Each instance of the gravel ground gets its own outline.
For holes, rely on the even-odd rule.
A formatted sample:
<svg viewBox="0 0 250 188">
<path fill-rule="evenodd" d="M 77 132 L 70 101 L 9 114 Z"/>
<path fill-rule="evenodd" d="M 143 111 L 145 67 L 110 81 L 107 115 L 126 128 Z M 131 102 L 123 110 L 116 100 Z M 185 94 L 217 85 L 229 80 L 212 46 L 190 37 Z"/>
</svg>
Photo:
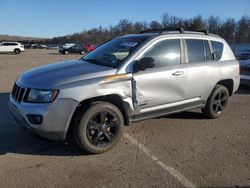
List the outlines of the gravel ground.
<svg viewBox="0 0 250 188">
<path fill-rule="evenodd" d="M 186 187 L 190 186 L 203 187 L 250 187 L 250 88 L 240 87 L 239 91 L 230 98 L 229 104 L 224 114 L 221 118 L 214 120 L 205 119 L 198 110 L 188 111 L 173 115 L 153 119 L 134 124 L 125 128 L 124 137 L 116 147 L 107 153 L 96 155 L 89 155 L 83 152 L 75 145 L 67 145 L 63 142 L 55 142 L 42 139 L 20 128 L 11 118 L 7 103 L 9 93 L 18 74 L 30 68 L 67 59 L 79 59 L 81 55 L 62 55 L 53 50 L 27 50 L 20 55 L 0 54 L 0 177 L 1 187 L 129 187 Z"/>
</svg>

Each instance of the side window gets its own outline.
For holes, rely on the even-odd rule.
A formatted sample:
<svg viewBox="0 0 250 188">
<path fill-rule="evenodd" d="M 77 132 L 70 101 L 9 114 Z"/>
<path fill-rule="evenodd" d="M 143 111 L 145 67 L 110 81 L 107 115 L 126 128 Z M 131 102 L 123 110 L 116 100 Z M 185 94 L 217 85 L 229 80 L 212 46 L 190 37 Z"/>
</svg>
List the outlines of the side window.
<svg viewBox="0 0 250 188">
<path fill-rule="evenodd" d="M 187 39 L 186 42 L 187 46 L 188 62 L 190 63 L 194 63 L 210 61 L 212 60 L 211 52 L 210 51 L 208 41 L 204 40 L 192 39 Z"/>
<path fill-rule="evenodd" d="M 204 53 L 203 42 L 202 40 L 192 39 L 187 39 L 186 42 L 187 46 L 188 62 L 191 63 L 203 62 L 205 60 Z"/>
<path fill-rule="evenodd" d="M 2 46 L 8 46 L 8 43 L 3 43 Z"/>
<path fill-rule="evenodd" d="M 162 41 L 157 44 L 154 46 L 142 56 L 145 58 L 146 57 L 150 57 L 154 59 L 155 61 L 155 67 L 162 67 L 167 66 L 180 64 L 181 62 L 180 44 L 180 40 L 178 39 L 171 39 L 163 41 Z"/>
<path fill-rule="evenodd" d="M 223 47 L 223 43 L 214 41 L 211 41 L 213 48 L 216 60 L 220 60 L 222 55 L 223 49 L 224 45 Z"/>
</svg>

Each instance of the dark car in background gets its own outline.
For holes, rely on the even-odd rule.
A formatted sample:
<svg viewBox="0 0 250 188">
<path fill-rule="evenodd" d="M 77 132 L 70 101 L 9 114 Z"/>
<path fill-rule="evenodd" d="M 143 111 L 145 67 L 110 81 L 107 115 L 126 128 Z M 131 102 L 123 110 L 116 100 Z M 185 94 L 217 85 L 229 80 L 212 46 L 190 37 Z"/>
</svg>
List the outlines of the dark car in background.
<svg viewBox="0 0 250 188">
<path fill-rule="evenodd" d="M 250 86 L 250 58 L 249 60 L 241 61 L 240 64 L 240 74 L 241 78 L 240 83 L 243 85 Z"/>
<path fill-rule="evenodd" d="M 60 47 L 59 52 L 63 54 L 75 53 L 82 54 L 82 55 L 88 52 L 83 46 L 79 45 L 75 45 L 73 46 L 72 46 L 68 48 L 61 48 Z"/>
<path fill-rule="evenodd" d="M 242 51 L 239 56 L 239 60 L 246 60 L 250 59 L 250 49 L 245 49 L 247 50 Z"/>
</svg>

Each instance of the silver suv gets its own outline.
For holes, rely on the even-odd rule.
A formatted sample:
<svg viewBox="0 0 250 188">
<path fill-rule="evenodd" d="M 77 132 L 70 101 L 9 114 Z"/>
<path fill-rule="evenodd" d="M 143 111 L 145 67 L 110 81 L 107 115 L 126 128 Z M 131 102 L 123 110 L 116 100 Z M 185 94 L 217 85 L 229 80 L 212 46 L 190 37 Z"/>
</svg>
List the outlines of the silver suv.
<svg viewBox="0 0 250 188">
<path fill-rule="evenodd" d="M 80 147 L 84 150 L 91 153 L 100 153 L 108 150 L 118 143 L 122 135 L 123 127 L 129 123 L 194 108 L 200 108 L 205 115 L 210 118 L 219 118 L 226 107 L 229 98 L 238 88 L 240 79 L 239 72 L 239 65 L 227 43 L 221 38 L 206 31 L 185 31 L 180 28 L 175 30 L 165 30 L 147 31 L 136 34 L 122 36 L 109 41 L 101 45 L 77 61 L 68 61 L 44 66 L 27 71 L 21 74 L 16 81 L 10 96 L 9 106 L 15 120 L 20 124 L 32 130 L 43 137 L 56 140 L 66 138 L 71 132 Z"/>
</svg>

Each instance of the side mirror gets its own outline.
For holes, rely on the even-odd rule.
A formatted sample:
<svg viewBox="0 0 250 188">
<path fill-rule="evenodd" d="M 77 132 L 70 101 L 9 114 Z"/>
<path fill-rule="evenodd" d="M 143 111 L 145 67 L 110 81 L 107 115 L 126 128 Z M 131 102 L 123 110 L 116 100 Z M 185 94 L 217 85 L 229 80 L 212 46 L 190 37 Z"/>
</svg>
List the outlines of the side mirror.
<svg viewBox="0 0 250 188">
<path fill-rule="evenodd" d="M 138 61 L 134 62 L 133 67 L 133 72 L 136 72 L 143 71 L 149 68 L 153 68 L 155 65 L 155 60 L 153 58 L 149 57 L 145 57 L 143 58 Z"/>
</svg>

